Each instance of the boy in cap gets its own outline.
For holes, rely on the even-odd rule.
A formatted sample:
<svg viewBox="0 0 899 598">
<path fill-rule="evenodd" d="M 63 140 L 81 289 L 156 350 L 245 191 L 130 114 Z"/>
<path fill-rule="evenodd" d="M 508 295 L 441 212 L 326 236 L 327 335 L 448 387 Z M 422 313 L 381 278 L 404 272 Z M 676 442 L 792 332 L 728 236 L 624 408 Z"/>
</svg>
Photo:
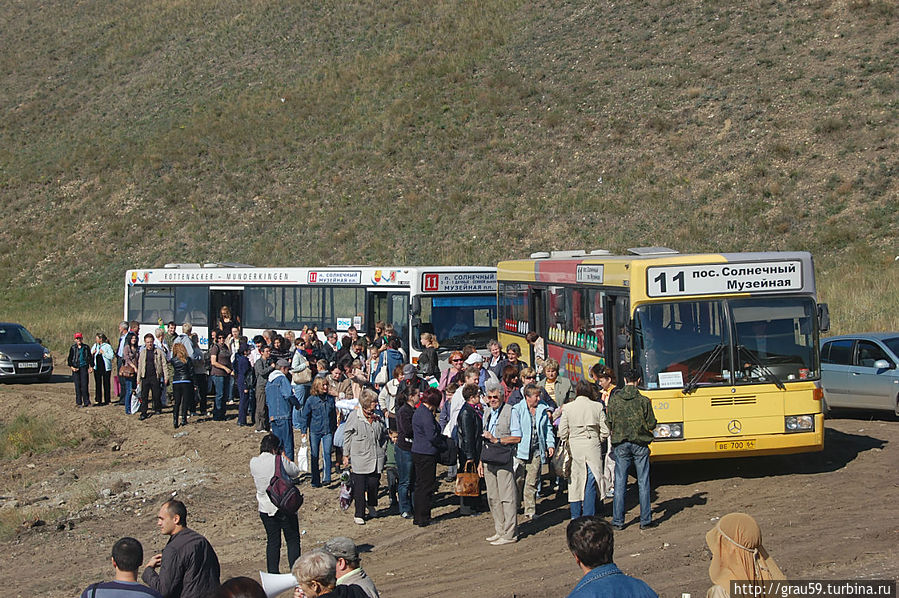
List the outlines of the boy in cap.
<svg viewBox="0 0 899 598">
<path fill-rule="evenodd" d="M 374 584 L 361 567 L 361 559 L 356 545 L 353 540 L 347 537 L 336 537 L 327 541 L 321 549 L 336 558 L 337 563 L 336 567 L 337 585 L 358 585 L 369 598 L 379 598 L 379 594 Z"/>
<path fill-rule="evenodd" d="M 410 387 L 418 387 L 420 392 L 424 392 L 430 386 L 424 379 L 419 376 L 417 368 L 411 364 L 405 364 L 403 367 L 403 376 L 398 386 L 397 392 L 401 392 Z"/>
</svg>

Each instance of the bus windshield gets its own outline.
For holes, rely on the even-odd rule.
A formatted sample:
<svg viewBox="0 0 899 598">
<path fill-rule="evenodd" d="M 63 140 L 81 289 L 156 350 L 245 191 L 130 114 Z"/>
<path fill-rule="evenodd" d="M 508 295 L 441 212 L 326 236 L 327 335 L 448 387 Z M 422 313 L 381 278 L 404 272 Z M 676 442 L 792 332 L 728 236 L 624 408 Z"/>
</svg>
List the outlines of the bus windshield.
<svg viewBox="0 0 899 598">
<path fill-rule="evenodd" d="M 441 349 L 460 350 L 464 345 L 471 344 L 477 347 L 484 347 L 488 341 L 496 337 L 496 295 L 453 296 L 422 296 L 420 318 L 421 322 L 411 340 L 415 349 L 420 350 L 420 334 L 427 332 L 433 333 L 437 338 Z"/>
<path fill-rule="evenodd" d="M 749 298 L 742 299 L 673 302 L 640 306 L 635 312 L 634 327 L 635 358 L 643 374 L 643 387 L 648 389 L 669 388 L 688 388 L 700 385 L 720 385 L 770 383 L 779 384 L 818 377 L 818 360 L 814 321 L 816 307 L 810 298 Z"/>
</svg>

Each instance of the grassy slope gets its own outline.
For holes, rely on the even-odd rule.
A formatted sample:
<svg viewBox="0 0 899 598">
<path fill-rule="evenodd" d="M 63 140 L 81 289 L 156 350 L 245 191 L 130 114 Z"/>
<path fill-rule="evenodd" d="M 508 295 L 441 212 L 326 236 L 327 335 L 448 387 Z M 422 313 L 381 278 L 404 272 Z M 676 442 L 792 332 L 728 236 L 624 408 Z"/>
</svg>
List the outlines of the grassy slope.
<svg viewBox="0 0 899 598">
<path fill-rule="evenodd" d="M 686 251 L 805 249 L 815 252 L 836 328 L 899 328 L 899 266 L 891 264 L 899 229 L 897 126 L 899 10 L 888 0 L 649 2 L 618 3 L 483 1 L 290 3 L 241 1 L 65 2 L 0 4 L 0 111 L 0 196 L 5 210 L 0 235 L 0 277 L 11 282 L 0 293 L 0 318 L 22 319 L 59 344 L 72 326 L 112 328 L 120 311 L 123 269 L 172 261 L 236 261 L 259 264 L 366 262 L 490 263 L 538 249 L 667 245 Z"/>
</svg>

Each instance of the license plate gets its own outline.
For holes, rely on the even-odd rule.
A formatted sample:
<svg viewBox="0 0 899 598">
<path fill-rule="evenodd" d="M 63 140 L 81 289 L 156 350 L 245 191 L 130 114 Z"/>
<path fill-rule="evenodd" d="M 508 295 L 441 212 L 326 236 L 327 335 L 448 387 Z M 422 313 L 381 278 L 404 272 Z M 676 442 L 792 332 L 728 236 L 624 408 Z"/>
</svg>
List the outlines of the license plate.
<svg viewBox="0 0 899 598">
<path fill-rule="evenodd" d="M 40 362 L 21 362 L 18 364 L 20 369 L 25 369 L 37 368 L 40 366 Z"/>
<path fill-rule="evenodd" d="M 715 442 L 715 451 L 730 451 L 753 450 L 756 446 L 756 439 L 743 439 L 739 440 L 719 441 Z"/>
</svg>

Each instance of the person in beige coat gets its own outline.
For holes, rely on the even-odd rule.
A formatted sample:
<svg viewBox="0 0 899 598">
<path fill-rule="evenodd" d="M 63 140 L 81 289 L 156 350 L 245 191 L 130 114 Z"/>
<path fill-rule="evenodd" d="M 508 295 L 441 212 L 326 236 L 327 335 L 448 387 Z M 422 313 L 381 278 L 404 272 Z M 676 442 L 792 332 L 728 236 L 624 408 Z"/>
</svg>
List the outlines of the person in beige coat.
<svg viewBox="0 0 899 598">
<path fill-rule="evenodd" d="M 596 514 L 597 491 L 600 492 L 600 504 L 604 494 L 597 484 L 602 480 L 603 460 L 602 446 L 610 432 L 602 404 L 595 400 L 594 385 L 585 380 L 580 380 L 576 387 L 576 398 L 563 406 L 559 426 L 559 438 L 568 443 L 572 458 L 571 477 L 568 489 L 568 497 L 572 519 L 582 516 L 591 516 Z"/>
</svg>

